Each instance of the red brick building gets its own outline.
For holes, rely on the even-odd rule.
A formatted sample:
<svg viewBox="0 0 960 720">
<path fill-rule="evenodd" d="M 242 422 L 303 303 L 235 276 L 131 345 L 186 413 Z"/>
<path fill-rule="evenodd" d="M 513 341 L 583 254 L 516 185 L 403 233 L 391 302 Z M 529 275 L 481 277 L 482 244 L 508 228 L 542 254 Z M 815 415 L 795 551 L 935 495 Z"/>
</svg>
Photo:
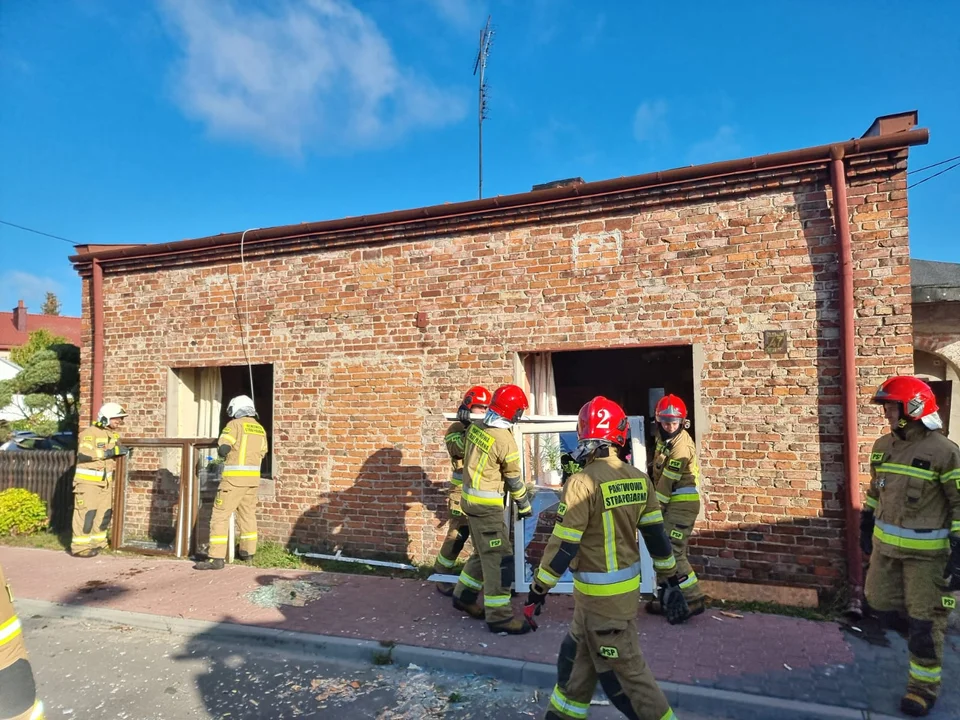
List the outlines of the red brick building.
<svg viewBox="0 0 960 720">
<path fill-rule="evenodd" d="M 87 408 L 107 398 L 125 404 L 131 434 L 158 438 L 177 433 L 202 415 L 200 377 L 218 373 L 222 400 L 247 389 L 249 373 L 273 449 L 260 517 L 262 536 L 317 547 L 342 546 L 347 554 L 390 553 L 431 561 L 439 543 L 440 490 L 447 479 L 442 413 L 454 410 L 464 387 L 525 380 L 522 361 L 550 351 L 559 413 L 575 413 L 582 401 L 599 392 L 622 401 L 629 413 L 647 415 L 650 392 L 660 387 L 691 399 L 707 504 L 693 552 L 704 577 L 820 588 L 838 588 L 845 568 L 846 496 L 847 474 L 866 478 L 865 456 L 883 421 L 868 396 L 886 376 L 913 371 L 906 178 L 908 146 L 926 142 L 927 131 L 914 129 L 915 112 L 878 119 L 862 139 L 790 152 L 593 183 L 576 182 L 522 194 L 378 215 L 228 234 L 160 245 L 80 248 L 74 262 L 84 282 L 82 395 Z M 846 336 L 856 369 L 846 394 L 841 349 Z M 851 307 L 844 306 L 844 266 L 852 271 Z M 848 214 L 835 205 L 834 187 L 843 187 Z M 845 466 L 844 446 L 859 445 Z M 858 417 L 846 437 L 844 417 Z"/>
<path fill-rule="evenodd" d="M 931 383 L 938 400 L 948 437 L 955 442 L 960 442 L 960 264 L 917 260 L 911 260 L 912 306 L 914 341 L 914 365 L 916 374 Z"/>
</svg>

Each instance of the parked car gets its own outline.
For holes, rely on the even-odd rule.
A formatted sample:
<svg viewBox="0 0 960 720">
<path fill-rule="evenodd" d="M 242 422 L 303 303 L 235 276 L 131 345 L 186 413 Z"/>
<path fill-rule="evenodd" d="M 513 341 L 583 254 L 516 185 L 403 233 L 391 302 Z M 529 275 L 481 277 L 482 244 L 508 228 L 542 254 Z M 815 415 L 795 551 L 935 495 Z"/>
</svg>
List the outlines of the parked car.
<svg viewBox="0 0 960 720">
<path fill-rule="evenodd" d="M 49 437 L 44 437 L 30 431 L 16 431 L 9 440 L 0 445 L 0 451 L 53 450 L 70 450 L 75 449 L 76 441 L 72 432 L 59 432 Z"/>
</svg>

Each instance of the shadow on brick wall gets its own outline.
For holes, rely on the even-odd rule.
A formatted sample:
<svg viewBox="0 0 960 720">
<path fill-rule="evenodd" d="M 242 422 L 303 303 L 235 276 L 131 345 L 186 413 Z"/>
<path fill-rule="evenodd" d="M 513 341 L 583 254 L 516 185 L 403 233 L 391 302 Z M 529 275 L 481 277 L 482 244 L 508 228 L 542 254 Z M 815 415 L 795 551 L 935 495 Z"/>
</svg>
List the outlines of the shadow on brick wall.
<svg viewBox="0 0 960 720">
<path fill-rule="evenodd" d="M 362 465 L 352 486 L 320 495 L 318 503 L 302 515 L 294 525 L 289 545 L 300 550 L 342 551 L 344 555 L 413 563 L 416 553 L 410 544 L 421 542 L 424 536 L 443 531 L 432 526 L 446 522 L 446 503 L 441 491 L 430 483 L 422 466 L 404 464 L 401 450 L 386 446 L 374 452 Z"/>
</svg>

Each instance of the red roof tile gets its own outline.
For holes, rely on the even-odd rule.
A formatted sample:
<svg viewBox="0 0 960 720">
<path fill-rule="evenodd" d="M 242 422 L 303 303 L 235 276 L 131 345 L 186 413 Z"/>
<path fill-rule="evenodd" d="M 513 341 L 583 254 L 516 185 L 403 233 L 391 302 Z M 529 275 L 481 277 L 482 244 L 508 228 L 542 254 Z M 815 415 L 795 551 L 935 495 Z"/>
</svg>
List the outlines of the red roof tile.
<svg viewBox="0 0 960 720">
<path fill-rule="evenodd" d="M 27 343 L 30 332 L 44 328 L 57 335 L 64 337 L 75 345 L 80 346 L 81 342 L 81 317 L 56 316 L 26 313 L 26 332 L 18 332 L 14 318 L 14 312 L 0 312 L 0 351 L 8 351 L 12 348 Z"/>
</svg>

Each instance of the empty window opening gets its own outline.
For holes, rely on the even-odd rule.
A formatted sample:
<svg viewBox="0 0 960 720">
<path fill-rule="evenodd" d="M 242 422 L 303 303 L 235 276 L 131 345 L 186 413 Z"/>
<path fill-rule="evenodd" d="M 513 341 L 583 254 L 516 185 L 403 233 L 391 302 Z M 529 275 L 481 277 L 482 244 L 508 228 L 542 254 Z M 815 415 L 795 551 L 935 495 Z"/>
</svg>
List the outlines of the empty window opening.
<svg viewBox="0 0 960 720">
<path fill-rule="evenodd" d="M 694 405 L 694 367 L 692 346 L 667 346 L 663 347 L 563 351 L 547 353 L 530 353 L 521 357 L 536 414 L 576 415 L 584 404 L 596 396 L 602 395 L 618 403 L 629 416 L 645 417 L 645 438 L 649 458 L 653 448 L 654 412 L 657 401 L 665 394 L 677 394 L 686 404 L 691 425 L 690 432 L 695 434 Z M 544 412 L 540 407 L 548 408 L 551 412 Z"/>
<path fill-rule="evenodd" d="M 268 478 L 272 476 L 272 462 L 274 450 L 273 421 L 274 382 L 273 365 L 268 364 L 252 365 L 253 388 L 250 387 L 250 369 L 246 366 L 232 366 L 171 369 L 168 387 L 167 435 L 173 437 L 189 437 L 216 438 L 230 419 L 226 412 L 230 399 L 239 395 L 251 396 L 258 413 L 258 419 L 266 431 L 269 447 L 261 467 L 261 476 Z"/>
</svg>

